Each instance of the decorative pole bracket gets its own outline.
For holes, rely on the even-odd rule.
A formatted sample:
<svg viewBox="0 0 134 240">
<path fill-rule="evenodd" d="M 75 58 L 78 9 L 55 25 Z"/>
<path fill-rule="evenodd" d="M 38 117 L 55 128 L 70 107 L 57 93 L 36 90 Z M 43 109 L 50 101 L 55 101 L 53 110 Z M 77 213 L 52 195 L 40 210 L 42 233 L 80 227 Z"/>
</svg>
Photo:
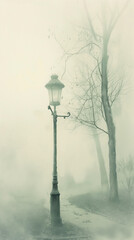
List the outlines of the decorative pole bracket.
<svg viewBox="0 0 134 240">
<path fill-rule="evenodd" d="M 71 113 L 70 115 L 70 112 L 68 112 L 67 115 L 56 115 L 57 119 L 59 117 L 65 118 L 63 119 L 70 117 Z M 48 106 L 48 110 L 50 110 L 52 115 L 54 116 L 55 114 L 52 109 L 50 105 Z"/>
<path fill-rule="evenodd" d="M 57 115 L 57 117 L 63 117 L 64 119 L 69 117 L 71 115 L 69 111 L 67 114 L 68 115 Z"/>
</svg>

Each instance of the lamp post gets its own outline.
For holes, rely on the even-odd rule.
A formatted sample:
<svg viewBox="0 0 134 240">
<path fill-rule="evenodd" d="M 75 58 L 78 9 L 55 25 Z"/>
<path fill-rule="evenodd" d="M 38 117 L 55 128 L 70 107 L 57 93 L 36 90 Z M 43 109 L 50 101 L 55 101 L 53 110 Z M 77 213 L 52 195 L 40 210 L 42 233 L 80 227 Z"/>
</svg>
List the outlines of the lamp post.
<svg viewBox="0 0 134 240">
<path fill-rule="evenodd" d="M 60 215 L 60 194 L 58 188 L 58 182 L 57 163 L 57 118 L 59 117 L 63 117 L 65 120 L 65 118 L 70 116 L 70 112 L 66 115 L 57 115 L 56 108 L 60 104 L 62 88 L 64 88 L 64 84 L 59 81 L 57 75 L 53 75 L 52 74 L 51 79 L 45 86 L 48 90 L 49 96 L 49 104 L 48 109 L 50 110 L 53 117 L 53 125 L 54 139 L 53 158 L 53 171 L 52 190 L 50 196 L 50 207 L 51 223 L 53 226 L 58 225 L 62 223 Z M 50 107 L 53 106 L 53 109 Z"/>
</svg>

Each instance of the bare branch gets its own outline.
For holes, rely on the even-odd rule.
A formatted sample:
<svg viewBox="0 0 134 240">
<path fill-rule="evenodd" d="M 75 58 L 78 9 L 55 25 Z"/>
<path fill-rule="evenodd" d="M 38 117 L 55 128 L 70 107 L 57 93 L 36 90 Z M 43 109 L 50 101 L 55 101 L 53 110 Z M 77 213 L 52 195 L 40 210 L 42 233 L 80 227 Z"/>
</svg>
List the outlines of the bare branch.
<svg viewBox="0 0 134 240">
<path fill-rule="evenodd" d="M 87 125 L 85 126 L 89 126 L 95 128 L 96 128 L 106 134 L 108 134 L 108 132 L 102 128 L 97 125 L 97 124 L 92 121 L 87 121 L 83 119 L 75 117 L 75 120 L 79 121 L 81 123 Z"/>
<path fill-rule="evenodd" d="M 90 15 L 88 12 L 87 3 L 86 5 L 86 0 L 83 1 L 85 10 L 87 17 L 90 27 L 92 34 L 95 40 L 97 41 L 97 36 L 101 37 L 96 33 L 91 20 Z"/>
<path fill-rule="evenodd" d="M 119 19 L 123 13 L 125 9 L 126 9 L 128 5 L 131 0 L 127 0 L 122 8 L 119 13 L 114 20 L 112 18 L 111 22 L 111 26 L 109 26 L 109 27 L 108 36 L 107 34 L 108 40 L 110 38 L 111 34 Z"/>
<path fill-rule="evenodd" d="M 94 126 L 101 131 L 107 134 L 108 136 L 108 132 L 100 127 L 95 123 L 94 122 Z"/>
<path fill-rule="evenodd" d="M 100 108 L 102 116 L 105 122 L 106 122 L 106 118 L 105 118 L 103 106 L 101 101 L 101 105 Z"/>
<path fill-rule="evenodd" d="M 100 70 L 99 69 L 99 66 L 101 62 L 98 62 L 94 69 L 93 70 L 91 74 L 91 78 L 93 78 L 93 75 L 96 69 Z M 102 73 L 101 76 L 102 78 Z"/>
<path fill-rule="evenodd" d="M 120 94 L 121 90 L 122 92 L 123 85 L 123 81 L 121 81 L 119 85 L 118 81 L 117 83 L 111 92 L 110 94 L 109 92 L 109 98 L 111 103 L 110 103 L 112 107 L 113 104 Z"/>
<path fill-rule="evenodd" d="M 99 48 L 101 47 L 97 44 L 93 42 L 91 42 L 82 47 L 77 51 L 73 53 L 66 53 L 66 55 L 68 55 L 65 60 L 65 65 L 63 73 L 61 77 L 61 79 L 62 79 L 66 71 L 67 63 L 69 59 L 73 56 L 80 54 L 82 51 L 83 50 L 88 47 L 94 45 L 98 47 Z"/>
</svg>

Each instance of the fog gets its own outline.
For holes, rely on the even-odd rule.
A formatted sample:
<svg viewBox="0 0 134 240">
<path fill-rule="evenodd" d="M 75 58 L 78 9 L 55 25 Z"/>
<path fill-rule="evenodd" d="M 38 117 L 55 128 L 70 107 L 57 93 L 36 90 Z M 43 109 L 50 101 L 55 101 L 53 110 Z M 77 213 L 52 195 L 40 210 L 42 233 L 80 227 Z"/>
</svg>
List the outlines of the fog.
<svg viewBox="0 0 134 240">
<path fill-rule="evenodd" d="M 64 74 L 65 61 L 63 47 L 68 51 L 77 49 L 77 28 L 86 25 L 87 21 L 82 0 L 0 0 L 0 77 L 1 81 L 0 94 L 0 128 L 1 132 L 0 145 L 0 202 L 1 216 L 0 220 L 1 230 L 1 239 L 33 239 L 34 232 L 31 233 L 29 229 L 35 229 L 35 225 L 40 227 L 34 235 L 39 235 L 43 228 L 43 224 L 49 225 L 49 217 L 45 224 L 45 212 L 49 215 L 49 198 L 51 189 L 53 158 L 53 134 L 52 117 L 50 112 L 47 108 L 49 103 L 47 91 L 44 86 L 49 81 L 52 74 L 58 74 L 65 86 L 63 90 L 61 106 L 57 108 L 58 114 L 65 114 L 70 111 L 68 102 L 70 102 L 73 96 L 73 92 L 70 88 L 70 81 L 73 81 L 74 75 L 74 67 L 77 62 L 69 62 L 67 66 L 66 73 Z M 100 177 L 96 151 L 92 135 L 88 129 L 83 126 L 77 128 L 71 119 L 58 119 L 58 164 L 59 184 L 61 196 L 71 195 L 83 193 L 97 189 L 100 189 Z M 134 112 L 133 108 L 134 96 L 134 83 L 133 79 L 134 75 L 134 29 L 133 31 L 134 19 L 133 15 L 134 9 L 134 2 L 130 1 L 113 32 L 112 38 L 111 49 L 113 56 L 112 62 L 119 71 L 125 70 L 125 82 L 123 91 L 115 108 L 116 113 L 114 119 L 116 125 L 117 145 L 117 161 L 126 158 L 130 155 L 134 156 L 133 140 L 134 136 Z M 89 0 L 88 4 L 91 16 L 95 19 L 96 13 L 100 6 L 101 2 Z M 107 171 L 108 171 L 108 160 L 107 137 L 102 135 L 101 142 Z M 112 0 L 108 2 L 112 6 L 117 2 Z M 34 225 L 27 215 L 31 216 L 31 219 L 36 219 Z M 122 6 L 122 1 L 118 1 L 118 7 Z M 40 213 L 45 205 L 44 214 Z M 32 215 L 36 208 L 36 214 Z M 34 216 L 39 214 L 38 219 Z M 27 202 L 30 207 L 25 206 Z M 22 226 L 19 222 L 23 222 Z"/>
</svg>

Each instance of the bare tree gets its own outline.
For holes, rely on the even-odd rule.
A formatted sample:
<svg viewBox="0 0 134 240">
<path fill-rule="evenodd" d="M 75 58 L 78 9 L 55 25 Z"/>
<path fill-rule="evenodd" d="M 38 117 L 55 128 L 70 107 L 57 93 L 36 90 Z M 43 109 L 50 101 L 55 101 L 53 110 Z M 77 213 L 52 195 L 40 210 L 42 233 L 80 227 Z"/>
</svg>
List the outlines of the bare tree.
<svg viewBox="0 0 134 240">
<path fill-rule="evenodd" d="M 132 193 L 134 189 L 134 156 L 133 158 L 130 154 L 126 159 L 122 159 L 119 163 L 118 166 L 119 177 L 119 181 L 122 185 L 127 191 L 130 198 L 131 198 Z"/>
<path fill-rule="evenodd" d="M 81 125 L 84 125 L 90 129 L 91 134 L 93 137 L 96 149 L 97 157 L 99 166 L 100 174 L 100 180 L 103 193 L 104 192 L 108 192 L 109 188 L 107 173 L 105 166 L 105 163 L 101 146 L 100 141 L 99 132 L 97 131 L 100 131 L 107 134 L 107 133 L 103 126 L 104 124 L 103 122 L 101 127 L 99 124 L 101 120 L 102 123 L 102 108 L 101 103 L 100 88 L 100 84 L 95 81 L 96 80 L 98 80 L 95 75 L 95 80 L 93 79 L 94 75 L 92 72 L 92 78 L 90 75 L 88 81 L 84 73 L 84 68 L 82 68 L 81 75 L 82 79 L 80 78 L 79 82 L 77 81 L 73 89 L 74 89 L 73 93 L 77 92 L 71 102 L 72 110 L 72 119 L 76 122 Z"/>
<path fill-rule="evenodd" d="M 113 15 L 109 22 L 106 21 L 105 8 L 106 5 L 103 6 L 103 24 L 102 45 L 102 51 L 101 72 L 101 98 L 104 111 L 104 116 L 105 116 L 108 133 L 109 156 L 109 168 L 110 172 L 109 176 L 110 180 L 110 199 L 114 200 L 118 200 L 118 186 L 116 168 L 116 144 L 115 127 L 110 101 L 109 88 L 108 90 L 109 83 L 108 70 L 108 57 L 109 59 L 108 52 L 108 47 L 110 40 L 111 35 L 117 23 L 119 18 L 128 4 L 128 0 L 126 3 L 120 11 L 120 12 L 113 17 Z M 117 90 L 117 94 L 114 94 L 115 98 L 113 99 L 116 99 L 116 95 L 118 95 L 118 91 Z"/>
<path fill-rule="evenodd" d="M 109 189 L 109 186 L 107 173 L 105 165 L 105 163 L 103 154 L 102 149 L 100 142 L 99 133 L 98 135 L 97 129 L 92 129 L 93 131 L 93 136 L 96 148 L 97 155 L 99 166 L 100 171 L 100 175 L 101 183 L 102 191 L 108 193 Z"/>
<path fill-rule="evenodd" d="M 86 79 L 86 82 L 82 80 L 79 84 L 81 88 L 80 94 L 76 96 L 78 98 L 80 108 L 76 103 L 75 114 L 75 118 L 78 122 L 90 127 L 94 129 L 95 128 L 107 134 L 108 138 L 109 160 L 109 172 L 110 194 L 110 199 L 115 201 L 118 200 L 118 186 L 116 166 L 116 131 L 114 121 L 113 119 L 112 106 L 115 101 L 119 95 L 122 87 L 122 82 L 120 82 L 118 78 L 114 78 L 114 73 L 112 72 L 112 68 L 109 63 L 110 54 L 109 47 L 112 34 L 117 24 L 119 19 L 123 13 L 126 8 L 129 1 L 126 1 L 122 8 L 109 8 L 109 11 L 107 15 L 108 4 L 107 6 L 108 1 L 102 0 L 101 19 L 101 23 L 97 29 L 96 25 L 88 12 L 88 8 L 84 0 L 85 7 L 85 11 L 87 16 L 89 27 L 84 29 L 89 33 L 86 39 L 86 43 L 77 50 L 78 51 L 70 52 L 65 51 L 65 68 L 62 77 L 63 77 L 67 69 L 67 64 L 68 60 L 75 56 L 86 52 L 88 55 L 90 64 L 88 65 L 86 62 L 87 66 L 86 76 L 83 76 L 83 69 L 80 71 L 82 78 Z"/>
</svg>

